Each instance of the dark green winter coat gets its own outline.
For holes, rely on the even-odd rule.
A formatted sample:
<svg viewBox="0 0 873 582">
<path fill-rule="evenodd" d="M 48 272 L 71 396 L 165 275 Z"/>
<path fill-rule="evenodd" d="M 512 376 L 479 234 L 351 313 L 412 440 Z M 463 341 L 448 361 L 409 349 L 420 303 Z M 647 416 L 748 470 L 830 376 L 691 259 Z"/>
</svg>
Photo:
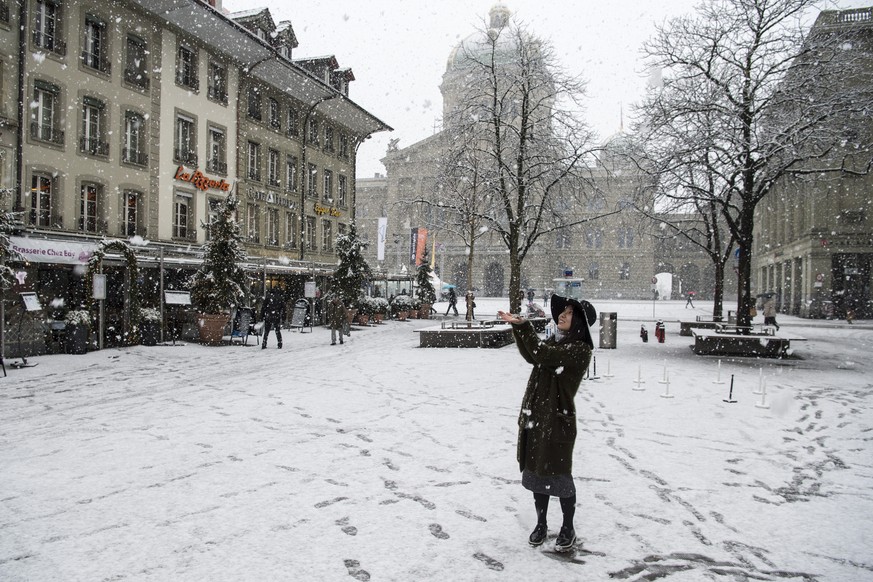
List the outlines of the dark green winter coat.
<svg viewBox="0 0 873 582">
<path fill-rule="evenodd" d="M 592 349 L 584 342 L 556 343 L 554 336 L 545 341 L 540 341 L 531 323 L 523 322 L 512 326 L 515 340 L 522 357 L 534 366 L 528 381 L 518 418 L 519 428 L 517 450 L 517 458 L 520 470 L 527 469 L 541 476 L 571 474 L 573 451 L 577 431 L 574 398 L 592 355 Z"/>
</svg>

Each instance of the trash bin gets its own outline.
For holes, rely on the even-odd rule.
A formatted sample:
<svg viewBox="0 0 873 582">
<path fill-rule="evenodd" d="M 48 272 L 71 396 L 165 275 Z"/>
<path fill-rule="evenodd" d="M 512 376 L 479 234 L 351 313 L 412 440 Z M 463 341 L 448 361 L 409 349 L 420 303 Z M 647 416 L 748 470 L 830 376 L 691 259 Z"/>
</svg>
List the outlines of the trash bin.
<svg viewBox="0 0 873 582">
<path fill-rule="evenodd" d="M 610 349 L 615 349 L 617 346 L 616 338 L 617 330 L 617 313 L 613 312 L 600 312 L 600 319 L 599 342 L 599 348 Z"/>
</svg>

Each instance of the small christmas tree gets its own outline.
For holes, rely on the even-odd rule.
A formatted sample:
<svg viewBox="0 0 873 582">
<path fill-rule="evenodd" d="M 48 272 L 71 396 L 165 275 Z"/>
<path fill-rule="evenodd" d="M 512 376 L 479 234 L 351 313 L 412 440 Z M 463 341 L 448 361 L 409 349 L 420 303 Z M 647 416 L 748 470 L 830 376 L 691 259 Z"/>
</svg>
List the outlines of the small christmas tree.
<svg viewBox="0 0 873 582">
<path fill-rule="evenodd" d="M 422 258 L 422 264 L 417 268 L 416 279 L 417 288 L 416 293 L 417 298 L 423 303 L 432 304 L 436 302 L 436 292 L 431 280 L 431 276 L 432 270 L 430 266 L 427 249 L 426 248 Z"/>
<path fill-rule="evenodd" d="M 246 255 L 242 245 L 242 238 L 239 226 L 234 218 L 239 202 L 235 194 L 231 193 L 220 207 L 209 225 L 205 225 L 209 233 L 209 240 L 204 246 L 204 256 L 202 265 L 191 279 L 191 303 L 202 313 L 213 314 L 223 313 L 245 296 L 246 277 L 240 263 L 246 261 Z"/>
<path fill-rule="evenodd" d="M 355 224 L 351 223 L 348 233 L 337 235 L 335 247 L 337 256 L 339 260 L 338 266 L 334 274 L 334 288 L 346 306 L 356 304 L 363 285 L 370 280 L 372 273 L 370 268 L 363 255 L 366 244 L 357 235 Z"/>
<path fill-rule="evenodd" d="M 11 213 L 4 210 L 0 210 L 0 288 L 7 289 L 13 285 L 14 281 L 14 271 L 6 263 L 12 261 L 22 261 L 23 259 L 17 252 L 13 251 L 9 237 L 14 232 L 15 216 Z M 0 199 L 5 208 L 6 203 L 6 197 L 5 192 Z"/>
</svg>

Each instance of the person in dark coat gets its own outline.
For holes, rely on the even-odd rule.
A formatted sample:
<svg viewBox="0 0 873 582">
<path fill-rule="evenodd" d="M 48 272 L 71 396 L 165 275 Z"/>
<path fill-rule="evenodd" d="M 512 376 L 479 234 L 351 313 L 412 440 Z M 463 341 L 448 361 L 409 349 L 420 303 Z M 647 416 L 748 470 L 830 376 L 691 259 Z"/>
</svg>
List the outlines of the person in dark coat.
<svg viewBox="0 0 873 582">
<path fill-rule="evenodd" d="M 577 540 L 573 523 L 576 501 L 576 490 L 572 475 L 572 458 L 577 431 L 574 398 L 592 357 L 593 343 L 589 328 L 596 320 L 596 311 L 590 303 L 553 295 L 550 304 L 553 319 L 557 322 L 557 334 L 544 341 L 540 341 L 531 323 L 520 316 L 498 311 L 498 317 L 511 324 L 514 337 L 520 353 L 533 367 L 522 401 L 518 422 L 517 458 L 522 476 L 522 485 L 533 493 L 537 517 L 537 525 L 529 537 L 529 545 L 538 546 L 545 542 L 548 533 L 547 514 L 550 496 L 559 497 L 564 520 L 555 543 L 556 551 L 563 552 L 571 549 Z"/>
<path fill-rule="evenodd" d="M 348 319 L 347 310 L 340 297 L 334 297 L 329 302 L 327 308 L 327 314 L 328 322 L 331 332 L 331 345 L 335 345 L 337 332 L 339 332 L 339 343 L 343 345 L 344 328 Z"/>
<path fill-rule="evenodd" d="M 449 311 L 453 309 L 454 311 L 454 315 L 458 317 L 459 313 L 457 307 L 457 295 L 454 288 L 450 287 L 448 291 L 448 297 L 449 305 L 445 314 L 447 316 L 449 315 Z"/>
<path fill-rule="evenodd" d="M 269 332 L 275 328 L 275 333 L 278 344 L 278 349 L 282 348 L 281 324 L 285 311 L 285 302 L 282 293 L 275 289 L 270 289 L 262 307 L 262 318 L 264 322 L 262 349 L 266 349 Z"/>
</svg>

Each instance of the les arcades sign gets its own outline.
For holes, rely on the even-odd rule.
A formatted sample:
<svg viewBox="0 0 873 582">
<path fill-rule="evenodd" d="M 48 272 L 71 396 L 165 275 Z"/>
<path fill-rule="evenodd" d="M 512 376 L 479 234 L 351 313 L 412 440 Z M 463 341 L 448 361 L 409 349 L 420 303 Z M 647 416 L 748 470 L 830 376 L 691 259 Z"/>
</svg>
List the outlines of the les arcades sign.
<svg viewBox="0 0 873 582">
<path fill-rule="evenodd" d="M 190 183 L 200 190 L 205 191 L 209 189 L 213 189 L 225 192 L 229 192 L 232 185 L 223 179 L 218 180 L 210 178 L 197 169 L 193 173 L 186 171 L 185 166 L 179 165 L 174 178 L 176 180 Z"/>
<path fill-rule="evenodd" d="M 331 206 L 324 206 L 316 202 L 314 205 L 314 212 L 318 215 L 328 215 L 334 217 L 340 217 L 341 215 L 340 211 L 337 207 Z"/>
</svg>

